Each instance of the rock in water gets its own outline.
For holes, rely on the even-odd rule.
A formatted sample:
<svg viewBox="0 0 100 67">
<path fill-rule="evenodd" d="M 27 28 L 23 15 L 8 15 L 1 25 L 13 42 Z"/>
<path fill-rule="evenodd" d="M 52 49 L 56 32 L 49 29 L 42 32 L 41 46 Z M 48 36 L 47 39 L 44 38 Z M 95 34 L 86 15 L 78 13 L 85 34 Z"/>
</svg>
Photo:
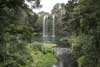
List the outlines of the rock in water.
<svg viewBox="0 0 100 67">
<path fill-rule="evenodd" d="M 54 49 L 58 60 L 58 62 L 55 66 L 54 64 L 54 67 L 73 67 L 73 64 L 75 60 L 72 54 L 72 50 L 69 48 L 64 48 L 58 47 Z"/>
</svg>

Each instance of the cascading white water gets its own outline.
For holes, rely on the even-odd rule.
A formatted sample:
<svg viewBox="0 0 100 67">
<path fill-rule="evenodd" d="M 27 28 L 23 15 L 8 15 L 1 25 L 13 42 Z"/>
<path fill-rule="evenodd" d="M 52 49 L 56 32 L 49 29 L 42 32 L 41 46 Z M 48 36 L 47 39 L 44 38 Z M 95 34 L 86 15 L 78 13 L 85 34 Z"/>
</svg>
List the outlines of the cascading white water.
<svg viewBox="0 0 100 67">
<path fill-rule="evenodd" d="M 52 37 L 55 37 L 55 15 L 53 15 L 52 18 L 53 18 L 52 25 Z"/>
<path fill-rule="evenodd" d="M 55 63 L 52 67 L 72 67 L 71 64 L 72 60 L 73 61 L 70 57 L 72 52 L 70 48 L 57 47 L 55 48 L 54 48 L 58 61 L 56 65 Z M 43 43 L 44 47 L 47 45 L 45 42 L 49 41 L 49 38 L 53 40 L 54 40 L 56 36 L 55 31 L 56 31 L 55 28 L 55 24 L 56 26 L 55 22 L 56 18 L 55 20 L 55 15 L 52 15 L 52 22 L 50 22 L 50 26 L 51 25 L 49 29 L 49 24 L 48 19 L 49 21 L 49 15 L 48 17 L 47 15 L 43 17 Z M 45 50 L 44 48 L 42 49 Z M 50 29 L 51 29 L 51 30 L 50 31 Z M 66 63 L 66 66 L 65 65 Z"/>
<path fill-rule="evenodd" d="M 51 26 L 52 28 L 51 29 L 53 30 L 49 31 L 48 26 L 49 24 L 48 19 L 49 15 L 48 17 L 47 15 L 43 17 L 43 40 L 44 42 L 48 41 L 49 38 L 51 38 L 50 41 L 51 39 L 54 40 L 55 38 L 55 15 L 52 15 L 52 22 L 49 23 L 53 26 Z M 51 33 L 51 34 L 50 35 L 50 33 Z"/>
<path fill-rule="evenodd" d="M 47 15 L 43 17 L 43 41 L 45 42 L 47 40 L 48 36 L 47 33 L 48 35 L 48 29 L 47 31 L 48 27 L 48 16 Z"/>
<path fill-rule="evenodd" d="M 47 20 L 48 16 L 44 16 L 43 19 L 43 37 L 47 37 Z"/>
</svg>

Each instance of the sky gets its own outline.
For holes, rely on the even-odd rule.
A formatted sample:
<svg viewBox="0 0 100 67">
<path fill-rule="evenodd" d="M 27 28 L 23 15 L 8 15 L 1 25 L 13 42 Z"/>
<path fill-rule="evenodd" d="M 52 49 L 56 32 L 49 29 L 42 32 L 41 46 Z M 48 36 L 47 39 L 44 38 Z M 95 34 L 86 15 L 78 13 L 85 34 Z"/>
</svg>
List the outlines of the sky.
<svg viewBox="0 0 100 67">
<path fill-rule="evenodd" d="M 53 8 L 53 6 L 57 3 L 67 3 L 68 0 L 41 0 L 41 2 L 42 8 L 40 9 L 36 9 L 32 10 L 35 11 L 37 13 L 41 11 L 49 12 L 50 13 Z"/>
</svg>

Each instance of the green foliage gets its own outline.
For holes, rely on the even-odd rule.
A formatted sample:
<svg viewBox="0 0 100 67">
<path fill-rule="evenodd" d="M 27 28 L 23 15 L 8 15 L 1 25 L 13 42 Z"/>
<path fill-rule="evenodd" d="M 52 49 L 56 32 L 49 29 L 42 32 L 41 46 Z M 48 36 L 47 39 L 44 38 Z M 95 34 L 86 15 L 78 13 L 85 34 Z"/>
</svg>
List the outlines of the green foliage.
<svg viewBox="0 0 100 67">
<path fill-rule="evenodd" d="M 48 66 L 49 67 L 54 66 L 52 65 L 56 63 L 56 60 L 53 54 L 51 53 L 46 53 L 45 55 L 41 54 L 37 54 L 35 58 L 35 62 L 34 60 L 35 64 L 34 62 L 34 67 L 47 67 Z"/>
<path fill-rule="evenodd" d="M 0 67 L 12 67 L 10 66 L 15 67 L 48 67 L 46 66 L 50 67 L 54 64 L 56 63 L 56 59 L 54 53 L 52 49 L 50 50 L 49 51 L 49 52 L 46 50 L 44 54 L 44 52 L 43 48 L 46 49 L 47 49 L 48 48 L 44 48 L 41 43 L 35 43 L 31 44 L 25 43 L 20 43 L 14 44 L 6 43 L 6 45 L 0 45 L 0 50 L 1 48 L 0 55 Z"/>
<path fill-rule="evenodd" d="M 36 42 L 32 44 L 31 44 L 30 48 L 32 48 L 31 53 L 34 59 L 33 67 L 48 67 L 46 66 L 50 67 L 54 65 L 52 64 L 55 64 L 57 62 L 56 57 L 52 48 L 49 47 L 51 46 L 47 47 L 43 46 L 43 44 Z M 48 45 L 47 43 L 46 45 Z"/>
<path fill-rule="evenodd" d="M 94 63 L 95 59 L 94 57 L 94 61 L 93 58 L 90 57 L 92 56 L 83 56 L 81 57 L 80 57 L 78 61 L 79 63 L 79 67 L 95 67 L 97 65 Z M 91 61 L 91 59 L 92 59 L 92 60 Z"/>
<path fill-rule="evenodd" d="M 97 14 L 100 13 L 100 7 L 99 9 L 100 5 L 100 1 L 90 0 L 79 0 L 79 2 L 75 2 L 74 0 L 71 1 L 70 0 L 66 6 L 66 13 L 64 21 L 67 21 L 64 24 L 68 27 L 65 27 L 65 29 L 69 35 L 68 36 L 69 40 L 68 38 L 68 41 L 72 47 L 71 46 L 74 56 L 76 57 L 79 64 L 79 67 L 99 67 L 100 60 L 99 56 L 100 58 L 100 48 L 99 46 L 100 42 L 99 40 L 100 38 L 98 38 L 100 34 L 100 19 L 99 21 L 100 16 Z"/>
<path fill-rule="evenodd" d="M 1 57 L 0 57 L 3 60 L 0 62 L 0 65 L 1 67 L 11 67 L 12 66 L 12 67 L 26 67 L 30 65 L 30 66 L 32 66 L 32 62 L 34 61 L 32 60 L 33 59 L 32 57 L 28 51 L 24 43 L 22 44 L 20 43 L 20 44 L 17 44 L 17 45 L 13 44 L 13 45 L 11 45 L 9 43 L 5 45 L 4 45 L 4 48 L 3 48 L 3 44 L 1 48 L 3 48 L 2 51 L 0 51 L 0 55 Z M 4 48 L 6 48 L 4 49 Z M 29 65 L 28 64 L 29 64 Z"/>
<path fill-rule="evenodd" d="M 37 64 L 35 64 L 35 61 L 39 60 L 40 62 L 40 59 L 42 63 L 43 62 L 44 65 L 44 67 L 48 61 L 49 64 L 49 61 L 51 60 L 47 60 L 47 62 L 44 62 L 45 58 L 41 60 L 41 55 L 43 57 L 47 57 L 46 59 L 50 56 L 53 61 L 55 58 L 53 53 L 49 53 L 45 55 L 42 51 L 43 50 L 39 50 L 43 47 L 33 45 L 29 45 L 30 42 L 31 44 L 32 37 L 36 34 L 33 34 L 37 32 L 34 30 L 35 26 L 34 26 L 36 21 L 38 17 L 37 14 L 33 13 L 31 9 L 28 8 L 27 4 L 24 3 L 24 0 L 0 0 L 0 67 L 33 67 L 40 63 L 38 61 Z M 39 4 L 39 0 L 36 0 L 37 5 L 36 3 L 35 5 L 38 6 Z M 53 63 L 54 62 L 50 62 L 51 63 L 47 66 L 51 66 Z M 34 58 L 37 57 L 36 59 Z M 35 1 L 35 0 L 32 0 L 34 1 Z M 39 56 L 40 58 L 38 58 Z"/>
</svg>

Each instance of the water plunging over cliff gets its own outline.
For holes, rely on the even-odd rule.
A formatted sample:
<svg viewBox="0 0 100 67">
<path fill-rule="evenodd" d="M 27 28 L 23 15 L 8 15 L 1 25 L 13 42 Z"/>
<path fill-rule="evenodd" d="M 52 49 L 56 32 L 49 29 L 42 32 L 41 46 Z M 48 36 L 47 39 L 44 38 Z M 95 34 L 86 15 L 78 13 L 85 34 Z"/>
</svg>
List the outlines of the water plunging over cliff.
<svg viewBox="0 0 100 67">
<path fill-rule="evenodd" d="M 49 15 L 48 17 L 47 15 L 43 17 L 43 41 L 46 42 L 50 40 L 48 39 L 53 40 L 54 40 L 56 36 L 55 33 L 55 15 L 52 15 L 52 22 L 49 23 L 48 21 Z M 51 32 L 49 29 L 49 24 L 51 24 Z M 50 33 L 51 33 L 51 34 L 50 35 Z"/>
<path fill-rule="evenodd" d="M 56 34 L 55 30 L 56 32 L 56 27 L 55 29 L 56 25 L 55 19 L 56 21 L 55 17 L 57 16 L 53 15 L 52 14 L 52 18 L 50 19 L 50 17 L 46 15 L 43 17 L 43 43 L 45 46 L 47 41 L 48 43 L 48 41 L 54 43 L 56 35 L 55 32 Z M 72 64 L 73 66 L 73 61 L 74 59 L 72 55 L 71 49 L 70 48 L 60 47 L 54 47 L 54 50 L 56 54 L 58 62 L 51 67 L 73 67 Z M 49 20 L 51 20 L 50 23 Z M 59 41 L 59 38 L 58 39 Z M 53 41 L 50 41 L 51 40 Z"/>
</svg>

